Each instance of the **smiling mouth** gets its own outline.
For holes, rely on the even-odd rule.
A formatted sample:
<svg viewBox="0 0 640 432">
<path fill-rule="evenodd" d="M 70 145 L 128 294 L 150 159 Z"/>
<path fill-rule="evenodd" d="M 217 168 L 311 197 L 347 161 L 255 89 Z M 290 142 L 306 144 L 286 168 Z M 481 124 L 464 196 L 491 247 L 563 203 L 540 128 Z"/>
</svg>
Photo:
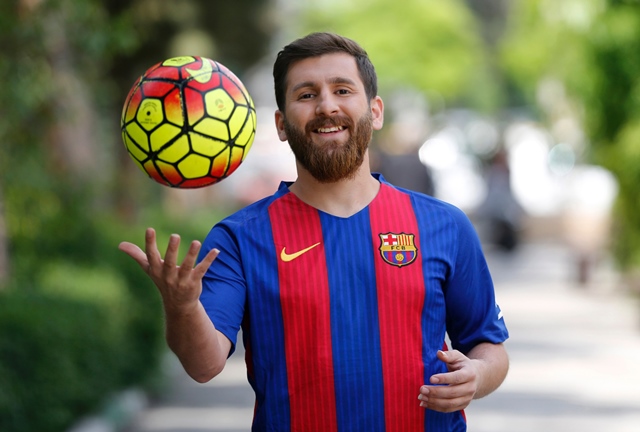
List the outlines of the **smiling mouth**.
<svg viewBox="0 0 640 432">
<path fill-rule="evenodd" d="M 325 127 L 319 128 L 314 131 L 317 133 L 332 133 L 339 132 L 345 130 L 345 126 L 334 126 L 332 127 Z"/>
</svg>

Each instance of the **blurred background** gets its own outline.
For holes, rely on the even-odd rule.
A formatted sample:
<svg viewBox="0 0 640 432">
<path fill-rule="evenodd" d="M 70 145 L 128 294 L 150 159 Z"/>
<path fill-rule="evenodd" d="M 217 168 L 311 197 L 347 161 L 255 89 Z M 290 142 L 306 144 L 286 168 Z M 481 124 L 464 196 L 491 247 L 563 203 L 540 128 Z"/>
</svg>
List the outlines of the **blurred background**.
<svg viewBox="0 0 640 432">
<path fill-rule="evenodd" d="M 134 387 L 153 397 L 167 390 L 166 352 L 159 295 L 134 262 L 116 249 L 122 239 L 142 244 L 145 226 L 158 229 L 161 250 L 173 231 L 188 239 L 202 239 L 214 223 L 232 211 L 274 192 L 281 180 L 295 180 L 294 160 L 287 144 L 279 141 L 272 123 L 275 106 L 271 70 L 275 54 L 289 41 L 316 30 L 334 31 L 357 40 L 367 50 L 377 70 L 386 110 L 386 127 L 375 136 L 371 151 L 373 168 L 398 185 L 416 189 L 457 205 L 472 218 L 497 273 L 509 257 L 525 253 L 529 268 L 561 249 L 563 284 L 576 292 L 595 289 L 604 266 L 615 278 L 615 293 L 631 303 L 640 294 L 640 144 L 640 4 L 634 0 L 408 0 L 400 3 L 381 0 L 240 0 L 224 2 L 209 0 L 10 0 L 0 3 L 0 431 L 65 431 L 91 413 L 108 411 L 114 396 Z M 128 89 L 149 66 L 176 55 L 198 55 L 216 59 L 239 75 L 256 103 L 258 122 L 256 139 L 248 157 L 231 178 L 202 190 L 175 190 L 158 185 L 144 175 L 128 156 L 120 136 L 120 114 Z M 118 427 L 126 425 L 124 417 L 111 413 Z M 531 244 L 549 247 L 531 255 Z"/>
</svg>

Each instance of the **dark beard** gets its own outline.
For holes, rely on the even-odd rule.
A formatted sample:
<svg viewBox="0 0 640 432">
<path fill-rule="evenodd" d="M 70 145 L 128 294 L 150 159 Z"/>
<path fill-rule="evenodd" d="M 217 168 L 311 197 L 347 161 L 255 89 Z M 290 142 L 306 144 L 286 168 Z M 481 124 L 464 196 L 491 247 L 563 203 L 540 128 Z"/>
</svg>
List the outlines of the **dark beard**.
<svg viewBox="0 0 640 432">
<path fill-rule="evenodd" d="M 354 129 L 352 120 L 347 117 L 332 117 L 316 118 L 307 124 L 304 132 L 284 120 L 284 129 L 287 135 L 289 144 L 296 158 L 305 169 L 318 181 L 322 183 L 333 183 L 345 179 L 353 178 L 358 169 L 362 165 L 367 148 L 372 136 L 372 114 L 368 112 L 359 119 Z M 343 145 L 335 141 L 330 141 L 320 146 L 307 137 L 312 131 L 321 127 L 328 127 L 342 125 L 349 128 L 350 137 Z"/>
</svg>

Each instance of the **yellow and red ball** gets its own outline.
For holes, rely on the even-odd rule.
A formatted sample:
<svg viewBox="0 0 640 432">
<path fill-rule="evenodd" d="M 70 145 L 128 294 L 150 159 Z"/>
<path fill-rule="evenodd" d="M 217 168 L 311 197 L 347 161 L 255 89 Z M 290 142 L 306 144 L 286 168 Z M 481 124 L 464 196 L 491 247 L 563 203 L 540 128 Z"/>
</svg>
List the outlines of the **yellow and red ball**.
<svg viewBox="0 0 640 432">
<path fill-rule="evenodd" d="M 122 136 L 128 152 L 141 169 L 160 184 L 178 188 L 199 188 L 216 183 L 232 174 L 246 158 L 255 137 L 256 129 L 256 112 L 252 99 L 242 82 L 227 68 L 214 60 L 195 56 L 183 56 L 166 60 L 151 67 L 135 82 L 126 99 L 121 118 Z"/>
</svg>

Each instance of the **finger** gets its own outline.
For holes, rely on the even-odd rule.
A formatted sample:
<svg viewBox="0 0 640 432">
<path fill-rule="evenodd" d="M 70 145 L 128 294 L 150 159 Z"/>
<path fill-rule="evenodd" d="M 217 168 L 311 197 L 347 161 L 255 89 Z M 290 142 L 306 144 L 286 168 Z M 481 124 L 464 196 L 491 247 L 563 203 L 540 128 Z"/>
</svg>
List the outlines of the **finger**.
<svg viewBox="0 0 640 432">
<path fill-rule="evenodd" d="M 175 234 L 171 234 L 168 244 L 164 260 L 164 265 L 165 271 L 172 271 L 176 268 L 177 264 L 178 248 L 179 250 L 180 239 L 179 235 Z"/>
<path fill-rule="evenodd" d="M 146 271 L 149 265 L 147 256 L 143 250 L 136 245 L 129 242 L 121 242 L 118 247 L 118 249 L 124 252 L 134 259 L 138 263 L 142 269 Z"/>
<path fill-rule="evenodd" d="M 446 364 L 449 371 L 459 370 L 465 363 L 468 359 L 464 354 L 457 350 L 445 351 L 439 350 L 437 353 L 437 358 Z"/>
<path fill-rule="evenodd" d="M 440 412 L 448 413 L 452 412 L 459 411 L 466 408 L 472 400 L 467 397 L 463 397 L 448 399 L 436 398 L 430 397 L 420 401 L 420 405 L 421 407 Z"/>
<path fill-rule="evenodd" d="M 193 269 L 197 258 L 197 256 L 201 246 L 201 243 L 197 241 L 192 241 L 190 245 L 186 255 L 180 267 L 179 272 L 180 277 L 183 277 L 190 273 Z"/>
<path fill-rule="evenodd" d="M 460 369 L 455 371 L 444 373 L 432 375 L 429 380 L 431 384 L 438 385 L 458 385 L 468 381 L 472 378 L 469 372 L 464 369 Z"/>
<path fill-rule="evenodd" d="M 193 240 L 189 246 L 189 251 L 188 249 L 187 254 L 182 261 L 181 270 L 183 267 L 191 270 L 196 264 L 196 260 L 198 257 L 198 252 L 200 252 L 200 247 L 201 245 L 199 241 Z"/>
<path fill-rule="evenodd" d="M 204 275 L 215 259 L 216 259 L 220 252 L 219 250 L 214 248 L 210 250 L 200 263 L 198 264 L 194 270 L 194 277 L 201 279 L 205 276 Z"/>
<path fill-rule="evenodd" d="M 442 412 L 450 412 L 459 410 L 464 408 L 469 404 L 474 394 L 464 387 L 456 386 L 452 387 L 448 386 L 423 386 L 420 390 L 418 398 L 422 407 Z"/>
<path fill-rule="evenodd" d="M 152 267 L 159 267 L 162 263 L 162 258 L 159 251 L 157 247 L 156 238 L 156 231 L 152 228 L 147 228 L 145 235 L 145 250 L 149 266 Z"/>
<path fill-rule="evenodd" d="M 445 363 L 450 364 L 457 362 L 466 357 L 463 354 L 456 350 L 450 351 L 438 350 L 437 353 L 437 358 Z"/>
<path fill-rule="evenodd" d="M 468 396 L 473 395 L 473 391 L 470 385 L 437 386 L 426 386 L 421 387 L 419 397 L 421 400 L 428 399 L 434 400 L 445 399 L 455 399 Z"/>
</svg>

